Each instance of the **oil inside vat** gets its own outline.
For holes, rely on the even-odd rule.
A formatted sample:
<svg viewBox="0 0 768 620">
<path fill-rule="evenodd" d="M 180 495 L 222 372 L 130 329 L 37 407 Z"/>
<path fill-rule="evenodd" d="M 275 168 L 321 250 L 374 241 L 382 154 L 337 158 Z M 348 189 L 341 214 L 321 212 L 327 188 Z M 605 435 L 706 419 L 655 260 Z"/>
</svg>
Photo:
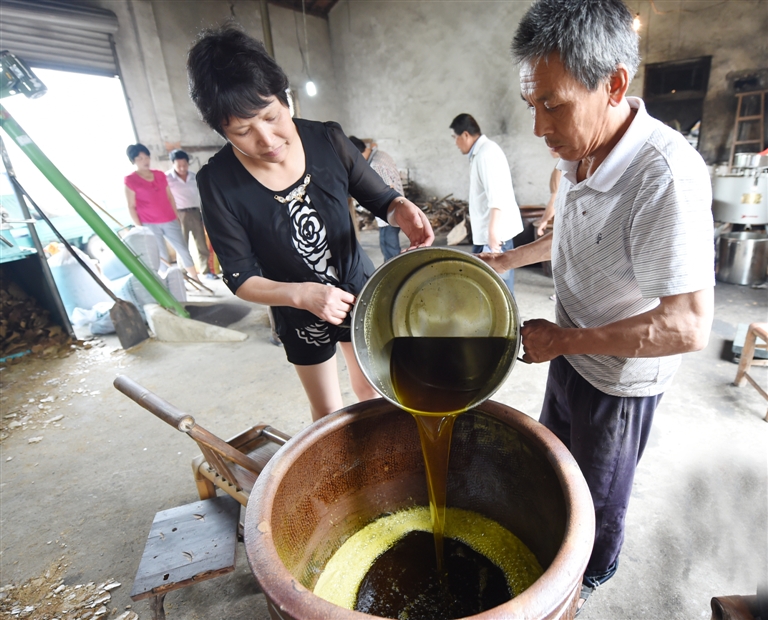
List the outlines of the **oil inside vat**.
<svg viewBox="0 0 768 620">
<path fill-rule="evenodd" d="M 416 507 L 379 518 L 349 538 L 329 560 L 314 589 L 316 595 L 343 607 L 387 618 L 415 620 L 430 620 L 460 618 L 473 615 L 500 605 L 529 587 L 542 573 L 541 567 L 533 554 L 517 537 L 497 523 L 474 512 L 453 508 L 446 509 L 445 571 L 438 571 L 432 550 L 430 511 L 425 507 Z"/>
</svg>

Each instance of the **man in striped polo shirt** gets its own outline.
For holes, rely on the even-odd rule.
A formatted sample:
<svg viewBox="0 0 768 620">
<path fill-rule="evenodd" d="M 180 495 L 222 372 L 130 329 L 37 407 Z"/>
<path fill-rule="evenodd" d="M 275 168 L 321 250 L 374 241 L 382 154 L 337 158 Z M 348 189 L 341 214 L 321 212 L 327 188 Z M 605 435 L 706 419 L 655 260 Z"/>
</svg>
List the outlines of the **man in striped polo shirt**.
<svg viewBox="0 0 768 620">
<path fill-rule="evenodd" d="M 556 293 L 556 324 L 540 319 L 526 321 L 521 330 L 526 362 L 551 362 L 540 420 L 572 451 L 590 487 L 596 514 L 595 542 L 583 581 L 580 608 L 596 586 L 610 579 L 616 571 L 634 473 L 648 437 L 655 408 L 680 363 L 680 354 L 706 347 L 713 316 L 714 256 L 710 180 L 704 161 L 681 135 L 648 115 L 641 99 L 625 96 L 639 62 L 638 38 L 632 27 L 633 17 L 621 0 L 537 0 L 521 20 L 512 44 L 513 56 L 520 66 L 521 92 L 533 115 L 533 130 L 561 160 L 562 177 L 555 204 L 554 233 L 501 255 L 480 254 L 498 272 L 551 259 Z"/>
</svg>

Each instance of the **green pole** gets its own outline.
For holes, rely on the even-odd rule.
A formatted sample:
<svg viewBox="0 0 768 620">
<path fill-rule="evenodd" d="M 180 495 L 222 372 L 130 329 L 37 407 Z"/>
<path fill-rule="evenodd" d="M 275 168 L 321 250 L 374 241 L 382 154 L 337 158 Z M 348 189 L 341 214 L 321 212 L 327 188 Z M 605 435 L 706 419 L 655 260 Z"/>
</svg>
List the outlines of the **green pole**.
<svg viewBox="0 0 768 620">
<path fill-rule="evenodd" d="M 138 279 L 161 306 L 174 311 L 180 316 L 189 319 L 189 314 L 164 286 L 157 276 L 142 263 L 83 198 L 79 193 L 23 130 L 4 107 L 0 103 L 0 125 L 12 139 L 93 230 Z"/>
</svg>

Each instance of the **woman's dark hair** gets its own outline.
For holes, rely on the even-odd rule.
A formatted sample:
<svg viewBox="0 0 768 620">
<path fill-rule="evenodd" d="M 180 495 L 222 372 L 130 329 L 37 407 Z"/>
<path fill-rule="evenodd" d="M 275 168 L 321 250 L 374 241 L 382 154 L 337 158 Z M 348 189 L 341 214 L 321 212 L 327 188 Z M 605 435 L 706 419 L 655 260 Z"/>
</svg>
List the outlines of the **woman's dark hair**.
<svg viewBox="0 0 768 620">
<path fill-rule="evenodd" d="M 471 136 L 477 136 L 482 133 L 478 124 L 474 118 L 471 115 L 463 113 L 456 116 L 451 123 L 449 127 L 453 130 L 456 135 L 459 136 L 466 130 Z"/>
<path fill-rule="evenodd" d="M 231 24 L 217 29 L 203 31 L 189 52 L 187 62 L 190 95 L 205 123 L 223 136 L 223 126 L 231 117 L 252 118 L 257 111 L 269 105 L 267 99 L 274 96 L 288 108 L 288 96 L 286 92 L 289 85 L 287 76 L 266 50 L 263 44 Z"/>
<path fill-rule="evenodd" d="M 129 145 L 126 150 L 126 154 L 132 164 L 138 155 L 142 153 L 147 154 L 145 155 L 150 156 L 150 153 L 147 147 L 140 143 Z"/>
</svg>

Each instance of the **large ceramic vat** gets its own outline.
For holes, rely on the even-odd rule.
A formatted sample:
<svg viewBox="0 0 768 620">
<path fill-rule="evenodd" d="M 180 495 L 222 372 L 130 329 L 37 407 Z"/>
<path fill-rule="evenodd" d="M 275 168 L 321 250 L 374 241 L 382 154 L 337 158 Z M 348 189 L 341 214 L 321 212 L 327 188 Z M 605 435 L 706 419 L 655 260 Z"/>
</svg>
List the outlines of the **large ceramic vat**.
<svg viewBox="0 0 768 620">
<path fill-rule="evenodd" d="M 363 620 L 372 616 L 340 608 L 319 598 L 311 592 L 326 562 L 347 538 L 380 515 L 416 505 L 428 505 L 423 459 L 416 424 L 411 416 L 381 398 L 350 406 L 313 424 L 290 440 L 272 459 L 258 479 L 248 502 L 244 531 L 246 550 L 251 569 L 267 598 L 273 620 Z M 574 617 L 582 576 L 592 549 L 594 534 L 594 512 L 589 491 L 572 455 L 550 431 L 528 416 L 491 400 L 458 417 L 454 429 L 449 469 L 447 505 L 475 511 L 500 523 L 522 540 L 537 557 L 545 572 L 530 588 L 504 604 L 473 617 L 477 620 L 569 619 Z"/>
</svg>

